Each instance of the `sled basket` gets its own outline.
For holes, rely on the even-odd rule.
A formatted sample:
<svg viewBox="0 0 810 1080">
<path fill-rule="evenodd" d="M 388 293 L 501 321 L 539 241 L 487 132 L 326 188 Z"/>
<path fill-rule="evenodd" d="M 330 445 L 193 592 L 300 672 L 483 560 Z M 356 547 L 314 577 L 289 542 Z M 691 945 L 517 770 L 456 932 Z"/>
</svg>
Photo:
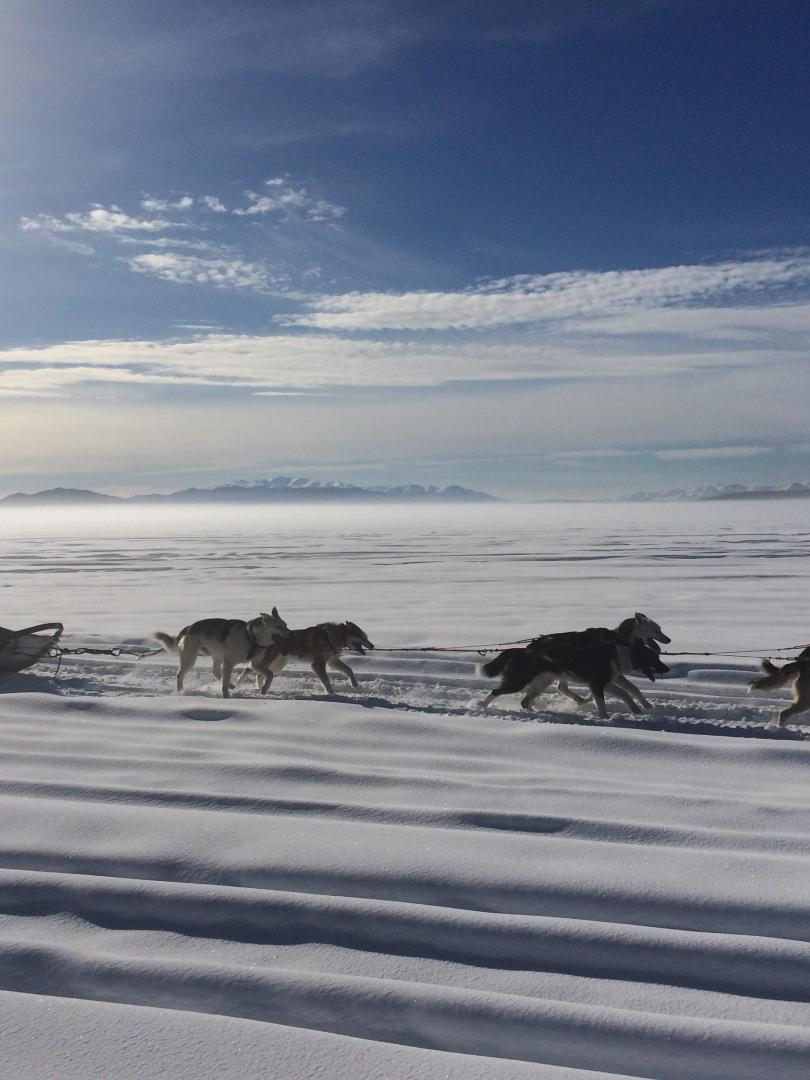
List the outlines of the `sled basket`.
<svg viewBox="0 0 810 1080">
<path fill-rule="evenodd" d="M 24 670 L 50 654 L 51 650 L 57 645 L 63 631 L 63 624 L 56 622 L 39 624 L 15 631 L 0 627 L 0 675 Z M 40 633 L 46 630 L 50 633 Z"/>
</svg>

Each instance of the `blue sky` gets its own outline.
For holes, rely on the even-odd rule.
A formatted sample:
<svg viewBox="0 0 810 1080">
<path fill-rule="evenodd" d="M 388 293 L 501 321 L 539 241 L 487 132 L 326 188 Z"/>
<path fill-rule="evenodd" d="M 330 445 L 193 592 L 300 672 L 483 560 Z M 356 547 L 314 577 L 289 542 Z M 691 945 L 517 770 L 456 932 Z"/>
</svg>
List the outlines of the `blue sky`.
<svg viewBox="0 0 810 1080">
<path fill-rule="evenodd" d="M 3 490 L 72 484 L 113 491 L 158 490 L 287 472 L 372 483 L 460 482 L 512 496 L 590 496 L 715 481 L 780 482 L 810 478 L 808 331 L 810 327 L 809 10 L 794 0 L 547 0 L 511 2 L 364 0 L 143 3 L 11 0 L 5 4 L 0 89 L 0 405 Z"/>
</svg>

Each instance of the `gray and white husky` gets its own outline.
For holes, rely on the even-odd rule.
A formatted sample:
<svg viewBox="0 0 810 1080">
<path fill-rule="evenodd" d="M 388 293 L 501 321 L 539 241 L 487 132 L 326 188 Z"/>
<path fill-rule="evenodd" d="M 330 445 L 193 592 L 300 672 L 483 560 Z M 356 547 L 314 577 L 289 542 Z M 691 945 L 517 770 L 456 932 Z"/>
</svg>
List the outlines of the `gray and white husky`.
<svg viewBox="0 0 810 1080">
<path fill-rule="evenodd" d="M 779 668 L 767 659 L 762 659 L 761 666 L 763 674 L 751 681 L 748 690 L 769 690 L 790 686 L 793 694 L 793 703 L 779 712 L 775 723 L 776 727 L 785 727 L 787 720 L 797 714 L 810 709 L 810 646 L 806 646 L 795 659 Z"/>
<path fill-rule="evenodd" d="M 366 634 L 357 624 L 349 621 L 341 623 L 326 622 L 305 628 L 291 630 L 286 638 L 257 654 L 261 662 L 275 675 L 291 660 L 307 661 L 329 695 L 333 690 L 327 671 L 327 666 L 339 671 L 347 677 L 354 688 L 358 687 L 358 681 L 351 667 L 341 659 L 341 654 L 347 650 L 363 655 L 375 647 Z M 257 657 L 254 657 L 237 680 L 237 687 L 252 669 L 258 672 Z M 261 675 L 257 673 L 257 686 L 261 681 Z"/>
<path fill-rule="evenodd" d="M 289 634 L 289 629 L 274 606 L 271 614 L 263 613 L 251 620 L 210 618 L 197 621 L 185 627 L 174 637 L 160 631 L 152 635 L 167 651 L 179 653 L 180 663 L 176 679 L 178 693 L 183 691 L 184 676 L 192 669 L 199 655 L 207 655 L 212 658 L 214 677 L 220 680 L 223 699 L 229 697 L 233 669 L 237 664 L 250 662 L 256 671 L 265 676 L 260 690 L 265 694 L 273 679 L 273 672 L 263 661 L 264 650 L 278 641 L 283 641 Z"/>
<path fill-rule="evenodd" d="M 607 716 L 604 695 L 608 689 L 635 713 L 652 708 L 649 702 L 626 674 L 635 671 L 651 679 L 670 670 L 659 660 L 657 642 L 667 643 L 671 640 L 654 621 L 640 612 L 625 620 L 615 628 L 595 627 L 580 631 L 544 635 L 534 639 L 526 648 L 505 650 L 493 660 L 478 666 L 478 674 L 489 678 L 500 676 L 501 684 L 475 704 L 485 709 L 494 697 L 523 691 L 522 706 L 530 709 L 536 697 L 557 680 L 560 690 L 582 705 L 588 699 L 572 692 L 568 686 L 569 678 L 585 682 L 596 705 L 599 717 Z"/>
</svg>

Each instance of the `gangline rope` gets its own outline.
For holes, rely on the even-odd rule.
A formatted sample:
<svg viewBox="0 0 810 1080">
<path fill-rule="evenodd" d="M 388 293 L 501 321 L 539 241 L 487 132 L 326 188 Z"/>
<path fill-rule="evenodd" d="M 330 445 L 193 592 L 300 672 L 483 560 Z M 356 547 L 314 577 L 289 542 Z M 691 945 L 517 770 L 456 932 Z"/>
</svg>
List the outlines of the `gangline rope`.
<svg viewBox="0 0 810 1080">
<path fill-rule="evenodd" d="M 389 647 L 375 647 L 374 651 L 380 653 L 475 653 L 483 655 L 509 647 L 525 645 L 537 639 L 534 637 L 481 645 L 448 646 L 432 645 Z M 107 655 L 117 658 L 121 656 L 133 656 L 139 660 L 165 652 L 162 647 L 151 649 L 140 646 L 115 646 L 106 648 L 85 646 L 69 647 L 55 645 L 48 655 L 54 658 L 58 657 L 60 666 L 63 655 Z M 806 643 L 779 647 L 725 651 L 672 651 L 662 650 L 660 655 L 676 657 L 712 656 L 750 659 L 761 657 L 778 656 L 782 653 L 800 651 L 810 646 Z"/>
</svg>

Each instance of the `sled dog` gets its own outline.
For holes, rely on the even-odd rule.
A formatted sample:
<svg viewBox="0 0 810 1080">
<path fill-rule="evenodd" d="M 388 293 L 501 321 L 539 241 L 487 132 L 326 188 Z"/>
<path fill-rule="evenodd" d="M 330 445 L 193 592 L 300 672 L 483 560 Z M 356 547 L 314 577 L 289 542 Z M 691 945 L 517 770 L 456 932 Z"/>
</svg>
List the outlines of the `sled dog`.
<svg viewBox="0 0 810 1080">
<path fill-rule="evenodd" d="M 635 698 L 638 704 L 649 712 L 653 707 L 636 685 L 624 676 L 635 670 L 645 674 L 649 673 L 633 665 L 631 657 L 626 648 L 628 642 L 639 641 L 658 654 L 660 650 L 660 643 L 668 644 L 672 641 L 662 630 L 658 623 L 638 611 L 633 617 L 623 620 L 615 629 L 589 628 L 584 631 L 546 635 L 532 642 L 542 648 L 542 643 L 553 642 L 555 654 L 566 642 L 581 640 L 585 634 L 592 640 L 616 641 L 622 646 L 617 654 L 621 672 L 613 681 Z M 588 696 L 581 696 L 571 690 L 565 677 L 558 679 L 558 690 L 579 704 L 585 704 Z"/>
<path fill-rule="evenodd" d="M 183 628 L 175 637 L 158 631 L 153 636 L 167 651 L 179 653 L 180 661 L 176 679 L 178 693 L 182 692 L 185 675 L 192 669 L 199 655 L 209 655 L 212 659 L 214 676 L 220 681 L 223 698 L 228 698 L 231 687 L 231 676 L 235 665 L 249 661 L 263 677 L 261 691 L 265 694 L 273 679 L 273 672 L 262 662 L 263 650 L 274 643 L 287 637 L 290 631 L 274 606 L 271 614 L 263 613 L 251 620 L 212 618 L 197 621 Z"/>
<path fill-rule="evenodd" d="M 359 685 L 352 668 L 341 660 L 341 654 L 347 649 L 363 655 L 374 647 L 365 632 L 357 625 L 349 621 L 342 623 L 327 622 L 301 629 L 290 630 L 288 636 L 267 648 L 251 660 L 249 665 L 240 675 L 237 685 L 245 678 L 252 667 L 257 673 L 257 686 L 261 683 L 263 667 L 257 667 L 257 660 L 275 675 L 291 660 L 308 661 L 327 693 L 332 694 L 333 690 L 326 668 L 330 667 L 343 673 L 350 681 L 353 688 Z"/>
<path fill-rule="evenodd" d="M 777 727 L 785 727 L 787 719 L 810 708 L 810 645 L 802 650 L 794 660 L 778 668 L 766 658 L 761 661 L 762 675 L 752 680 L 749 685 L 749 690 L 767 690 L 790 686 L 794 698 L 793 703 L 779 712 L 776 721 Z"/>
<path fill-rule="evenodd" d="M 502 684 L 476 703 L 485 709 L 494 697 L 523 691 L 522 707 L 531 708 L 534 700 L 556 680 L 563 692 L 581 704 L 586 700 L 568 689 L 568 679 L 573 678 L 586 683 L 602 718 L 607 716 L 604 698 L 606 688 L 625 702 L 635 714 L 652 707 L 639 689 L 625 677 L 626 673 L 637 671 L 654 681 L 655 674 L 665 674 L 669 670 L 660 660 L 656 641 L 670 642 L 658 624 L 639 612 L 624 621 L 615 630 L 599 627 L 577 632 L 546 635 L 535 639 L 524 649 L 508 649 L 491 661 L 478 667 L 479 674 L 490 678 L 500 675 Z"/>
</svg>

